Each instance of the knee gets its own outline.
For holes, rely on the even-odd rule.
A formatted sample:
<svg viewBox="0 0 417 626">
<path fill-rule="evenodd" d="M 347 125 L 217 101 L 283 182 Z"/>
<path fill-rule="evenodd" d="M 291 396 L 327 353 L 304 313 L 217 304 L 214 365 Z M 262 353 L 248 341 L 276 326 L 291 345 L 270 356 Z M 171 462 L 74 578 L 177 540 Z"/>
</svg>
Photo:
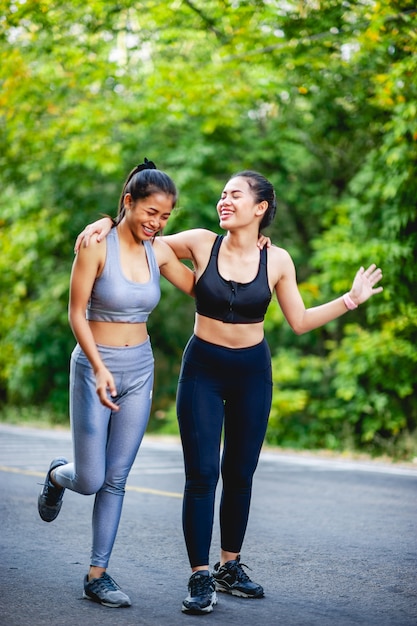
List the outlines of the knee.
<svg viewBox="0 0 417 626">
<path fill-rule="evenodd" d="M 191 491 L 195 493 L 205 494 L 216 490 L 217 485 L 219 477 L 219 470 L 212 468 L 211 470 L 187 473 L 186 480 L 185 491 Z"/>
<path fill-rule="evenodd" d="M 234 467 L 233 471 L 222 471 L 222 478 L 224 489 L 230 487 L 236 489 L 242 490 L 251 489 L 253 480 L 253 472 L 242 471 L 236 471 L 239 469 Z"/>
<path fill-rule="evenodd" d="M 85 477 L 78 477 L 77 484 L 78 482 L 78 487 L 77 491 L 83 495 L 93 495 L 97 493 L 101 489 L 103 485 L 104 477 L 94 476 L 87 476 Z"/>
<path fill-rule="evenodd" d="M 128 469 L 119 467 L 118 468 L 112 467 L 108 467 L 106 474 L 103 478 L 103 482 L 101 486 L 101 490 L 111 493 L 115 495 L 124 495 L 128 474 Z"/>
<path fill-rule="evenodd" d="M 124 496 L 125 492 L 125 488 L 126 480 L 112 480 L 106 479 L 100 490 L 113 494 L 113 495 Z"/>
</svg>

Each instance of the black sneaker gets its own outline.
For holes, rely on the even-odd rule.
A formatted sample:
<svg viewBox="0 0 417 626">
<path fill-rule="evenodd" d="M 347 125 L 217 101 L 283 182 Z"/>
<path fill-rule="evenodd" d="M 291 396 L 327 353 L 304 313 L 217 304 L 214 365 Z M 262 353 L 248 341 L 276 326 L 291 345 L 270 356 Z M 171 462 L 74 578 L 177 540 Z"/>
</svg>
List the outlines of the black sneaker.
<svg viewBox="0 0 417 626">
<path fill-rule="evenodd" d="M 247 567 L 246 565 L 240 563 L 240 555 L 234 560 L 228 561 L 221 567 L 219 562 L 214 566 L 213 577 L 215 582 L 215 586 L 217 591 L 225 592 L 235 596 L 250 598 L 260 598 L 264 596 L 264 590 L 261 586 L 253 582 L 245 572 L 242 566 Z"/>
<path fill-rule="evenodd" d="M 129 597 L 125 593 L 121 591 L 120 587 L 105 571 L 100 578 L 95 578 L 88 582 L 88 577 L 86 574 L 84 581 L 84 588 L 83 597 L 98 603 L 104 606 L 112 608 L 127 607 L 131 606 L 131 602 Z"/>
<path fill-rule="evenodd" d="M 62 506 L 62 501 L 65 489 L 57 487 L 50 481 L 50 472 L 57 467 L 68 464 L 68 461 L 64 458 L 57 458 L 52 461 L 46 476 L 44 484 L 38 498 L 38 509 L 40 517 L 46 522 L 52 522 L 58 515 Z"/>
<path fill-rule="evenodd" d="M 190 577 L 188 585 L 189 594 L 182 604 L 182 611 L 191 614 L 205 614 L 213 611 L 213 607 L 217 602 L 214 580 L 208 571 L 205 573 L 201 571 L 196 571 Z"/>
</svg>

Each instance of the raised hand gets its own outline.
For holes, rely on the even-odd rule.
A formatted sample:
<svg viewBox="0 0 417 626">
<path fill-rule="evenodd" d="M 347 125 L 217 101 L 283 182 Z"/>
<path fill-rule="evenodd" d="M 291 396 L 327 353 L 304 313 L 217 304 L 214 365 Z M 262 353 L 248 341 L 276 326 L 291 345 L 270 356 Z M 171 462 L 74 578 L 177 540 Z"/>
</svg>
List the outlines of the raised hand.
<svg viewBox="0 0 417 626">
<path fill-rule="evenodd" d="M 377 268 L 375 264 L 371 264 L 366 270 L 362 266 L 357 272 L 352 285 L 349 295 L 353 302 L 357 305 L 361 304 L 368 300 L 370 297 L 383 291 L 383 286 L 374 287 L 378 284 L 382 277 L 382 269 Z"/>
</svg>

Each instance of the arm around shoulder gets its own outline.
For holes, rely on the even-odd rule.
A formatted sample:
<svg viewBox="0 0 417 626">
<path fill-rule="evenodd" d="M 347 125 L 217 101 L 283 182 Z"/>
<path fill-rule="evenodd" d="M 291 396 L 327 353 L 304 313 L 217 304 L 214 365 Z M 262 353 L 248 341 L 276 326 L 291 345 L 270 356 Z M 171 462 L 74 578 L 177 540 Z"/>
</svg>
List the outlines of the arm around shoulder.
<svg viewBox="0 0 417 626">
<path fill-rule="evenodd" d="M 97 241 L 100 241 L 105 238 L 110 231 L 114 224 L 114 221 L 109 217 L 104 217 L 92 223 L 87 225 L 84 229 L 77 237 L 74 247 L 74 253 L 78 253 L 81 246 L 88 247 L 91 237 L 97 232 Z"/>
<path fill-rule="evenodd" d="M 180 261 L 170 246 L 164 241 L 158 238 L 154 243 L 156 256 L 160 270 L 161 275 L 165 277 L 170 282 L 179 289 L 188 295 L 194 296 L 195 276 L 194 272 L 188 267 Z"/>
<path fill-rule="evenodd" d="M 216 236 L 216 234 L 208 229 L 196 228 L 169 235 L 164 235 L 159 238 L 167 244 L 168 244 L 178 258 L 191 260 L 195 262 L 198 251 L 205 245 L 212 245 Z"/>
</svg>

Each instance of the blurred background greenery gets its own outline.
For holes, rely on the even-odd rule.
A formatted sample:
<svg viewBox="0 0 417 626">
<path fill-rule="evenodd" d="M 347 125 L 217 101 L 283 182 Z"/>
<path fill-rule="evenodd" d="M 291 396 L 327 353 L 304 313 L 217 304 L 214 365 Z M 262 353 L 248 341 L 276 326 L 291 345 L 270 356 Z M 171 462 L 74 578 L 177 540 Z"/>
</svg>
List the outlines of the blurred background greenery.
<svg viewBox="0 0 417 626">
<path fill-rule="evenodd" d="M 412 2 L 379 1 L 177 0 L 67 0 L 0 0 L 0 310 L 0 414 L 2 420 L 68 424 L 68 360 L 75 342 L 67 321 L 68 289 L 75 237 L 84 225 L 107 213 L 115 215 L 121 186 L 128 171 L 146 156 L 173 177 L 180 191 L 179 204 L 166 232 L 196 227 L 219 229 L 214 206 L 229 175 L 243 168 L 257 169 L 273 181 L 280 202 L 275 224 L 266 231 L 275 244 L 288 248 L 296 263 L 300 288 L 307 306 L 319 304 L 348 290 L 357 267 L 374 262 L 382 267 L 384 292 L 362 307 L 319 330 L 300 337 L 293 335 L 275 301 L 267 314 L 266 330 L 273 356 L 275 390 L 267 440 L 271 444 L 295 448 L 353 450 L 407 460 L 417 454 L 417 396 L 416 391 L 417 331 L 416 246 L 417 182 L 417 11 Z M 150 431 L 176 433 L 175 392 L 182 351 L 193 327 L 193 302 L 163 280 L 163 299 L 148 324 L 156 359 L 156 381 Z"/>
</svg>

